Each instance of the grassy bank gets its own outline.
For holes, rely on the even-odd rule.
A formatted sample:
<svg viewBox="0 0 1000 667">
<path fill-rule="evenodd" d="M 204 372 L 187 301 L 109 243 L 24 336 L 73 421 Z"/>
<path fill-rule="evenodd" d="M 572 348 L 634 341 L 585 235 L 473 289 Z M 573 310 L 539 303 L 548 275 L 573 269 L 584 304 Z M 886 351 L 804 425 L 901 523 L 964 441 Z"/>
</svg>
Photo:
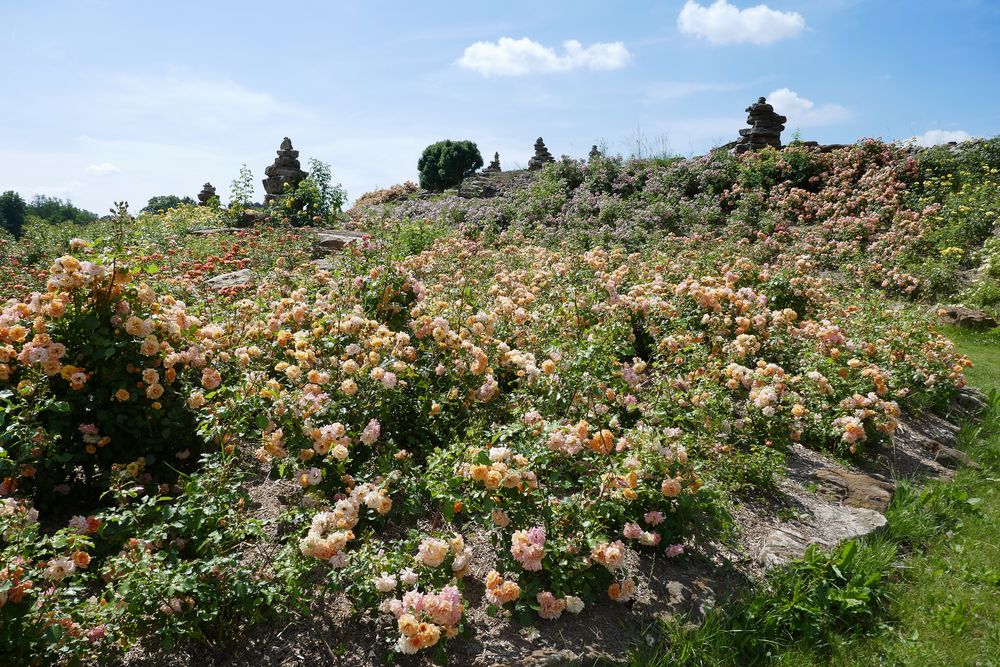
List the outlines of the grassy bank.
<svg viewBox="0 0 1000 667">
<path fill-rule="evenodd" d="M 993 396 L 982 424 L 965 426 L 958 445 L 982 465 L 980 470 L 962 469 L 951 483 L 933 482 L 920 489 L 902 482 L 887 515 L 888 529 L 875 537 L 847 542 L 830 554 L 810 552 L 800 561 L 771 573 L 763 586 L 750 595 L 710 613 L 703 624 L 693 628 L 680 619 L 664 624 L 662 645 L 634 656 L 634 665 L 944 665 L 994 665 L 1000 663 L 1000 615 L 995 599 L 1000 589 L 1000 496 L 996 483 L 1000 477 L 1000 334 L 945 331 L 975 364 L 968 374 L 971 382 Z"/>
</svg>

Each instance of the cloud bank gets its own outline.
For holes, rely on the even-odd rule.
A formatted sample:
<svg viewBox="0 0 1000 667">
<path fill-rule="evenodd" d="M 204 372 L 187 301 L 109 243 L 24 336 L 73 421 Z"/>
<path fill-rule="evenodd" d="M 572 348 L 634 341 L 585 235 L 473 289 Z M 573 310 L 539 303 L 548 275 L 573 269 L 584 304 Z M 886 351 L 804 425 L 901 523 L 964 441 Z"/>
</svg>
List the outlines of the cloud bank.
<svg viewBox="0 0 1000 667">
<path fill-rule="evenodd" d="M 569 40 L 563 43 L 563 53 L 559 54 L 554 50 L 528 38 L 517 39 L 502 37 L 496 42 L 481 41 L 468 46 L 461 57 L 456 62 L 459 67 L 476 72 L 484 76 L 519 76 L 533 74 L 567 72 L 578 69 L 586 69 L 598 71 L 620 69 L 631 61 L 631 55 L 622 42 L 597 42 L 585 47 L 578 40 Z"/>
<path fill-rule="evenodd" d="M 109 162 L 98 163 L 87 166 L 85 170 L 88 174 L 96 176 L 110 176 L 121 172 L 121 169 L 116 165 Z"/>
<path fill-rule="evenodd" d="M 962 130 L 949 131 L 947 130 L 934 129 L 909 139 L 917 145 L 927 147 L 953 142 L 962 142 L 971 139 L 972 135 Z"/>
<path fill-rule="evenodd" d="M 714 45 L 749 43 L 759 45 L 766 45 L 795 36 L 805 28 L 806 24 L 804 17 L 797 12 L 785 12 L 774 10 L 763 4 L 741 10 L 724 0 L 717 0 L 707 8 L 692 0 L 687 0 L 678 17 L 678 27 L 681 32 L 704 38 Z"/>
</svg>

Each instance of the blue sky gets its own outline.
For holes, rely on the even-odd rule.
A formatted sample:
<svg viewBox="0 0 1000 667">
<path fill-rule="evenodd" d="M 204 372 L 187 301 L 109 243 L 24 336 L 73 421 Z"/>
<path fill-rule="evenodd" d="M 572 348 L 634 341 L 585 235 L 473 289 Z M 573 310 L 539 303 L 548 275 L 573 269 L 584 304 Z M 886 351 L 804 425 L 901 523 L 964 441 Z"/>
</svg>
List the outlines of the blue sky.
<svg viewBox="0 0 1000 667">
<path fill-rule="evenodd" d="M 136 209 L 157 194 L 195 195 L 206 180 L 215 183 L 224 199 L 243 162 L 259 181 L 283 136 L 290 136 L 303 157 L 326 160 L 352 199 L 371 189 L 416 178 L 416 161 L 425 145 L 444 138 L 475 140 L 487 161 L 498 150 L 505 169 L 527 165 L 535 138 L 542 135 L 554 155 L 584 156 L 595 142 L 626 156 L 638 149 L 693 155 L 735 138 L 745 123 L 744 107 L 765 94 L 788 119 L 786 141 L 796 129 L 803 139 L 843 143 L 870 136 L 893 140 L 917 136 L 927 142 L 1000 133 L 1000 0 L 766 0 L 766 5 L 741 0 L 462 2 L 273 2 L 94 0 L 0 0 L 0 189 L 60 196 L 102 214 L 116 199 L 128 199 Z"/>
</svg>

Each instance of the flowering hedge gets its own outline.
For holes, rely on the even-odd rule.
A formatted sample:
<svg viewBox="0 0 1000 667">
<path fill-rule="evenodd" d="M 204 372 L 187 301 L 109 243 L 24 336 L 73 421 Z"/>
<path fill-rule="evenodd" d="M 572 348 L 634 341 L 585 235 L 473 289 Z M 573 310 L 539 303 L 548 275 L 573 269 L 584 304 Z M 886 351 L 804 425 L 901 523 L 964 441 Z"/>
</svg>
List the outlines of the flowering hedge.
<svg viewBox="0 0 1000 667">
<path fill-rule="evenodd" d="M 208 392 L 221 384 L 220 372 L 210 365 L 222 328 L 202 325 L 199 319 L 188 314 L 184 303 L 169 296 L 160 297 L 136 274 L 66 255 L 53 262 L 45 293 L 6 306 L 0 313 L 0 398 L 6 425 L 1 439 L 0 478 L 6 490 L 69 495 L 79 475 L 105 489 L 110 473 L 149 478 L 149 469 L 163 460 L 175 466 L 197 453 L 200 446 L 193 410 L 206 403 L 202 391 L 189 392 L 192 385 Z"/>
<path fill-rule="evenodd" d="M 319 266 L 308 263 L 310 234 L 272 227 L 191 239 L 184 233 L 214 213 L 176 211 L 135 221 L 126 245 L 79 240 L 46 271 L 4 280 L 2 293 L 19 293 L 0 309 L 0 544 L 0 639 L 3 649 L 53 662 L 108 660 L 153 626 L 168 640 L 225 633 L 237 612 L 250 621 L 283 612 L 318 592 L 344 593 L 356 612 L 373 615 L 387 648 L 404 653 L 439 651 L 466 627 L 469 609 L 482 589 L 487 613 L 545 623 L 608 601 L 626 604 L 644 591 L 643 556 L 678 558 L 719 529 L 728 492 L 774 486 L 786 446 L 796 443 L 844 456 L 868 457 L 887 445 L 902 410 L 943 407 L 964 382 L 965 361 L 930 327 L 924 312 L 887 294 L 918 298 L 940 288 L 906 258 L 957 238 L 955 228 L 980 233 L 960 207 L 991 209 L 989 188 L 975 186 L 959 164 L 944 170 L 969 182 L 957 187 L 898 149 L 870 142 L 828 156 L 804 150 L 664 163 L 607 159 L 549 166 L 530 187 L 489 202 L 411 201 L 372 213 L 368 228 L 376 238 Z M 269 526 L 248 516 L 244 470 L 261 467 L 301 492 Z M 216 293 L 202 279 L 235 268 L 255 269 L 252 284 Z M 391 215 L 439 214 L 436 221 L 392 223 Z"/>
<path fill-rule="evenodd" d="M 239 326 L 242 344 L 233 349 L 262 438 L 256 456 L 298 482 L 322 507 L 299 544 L 302 555 L 329 563 L 330 581 L 398 618 L 400 651 L 424 647 L 456 632 L 401 598 L 382 598 L 402 583 L 423 595 L 437 595 L 451 584 L 460 594 L 469 565 L 463 541 L 481 530 L 494 545 L 486 580 L 495 613 L 535 611 L 548 620 L 597 598 L 630 599 L 638 582 L 624 561 L 627 551 L 658 550 L 674 556 L 717 509 L 715 494 L 733 484 L 770 484 L 776 460 L 768 454 L 793 441 L 850 455 L 885 445 L 903 406 L 940 406 L 963 381 L 964 360 L 910 314 L 885 319 L 878 302 L 841 303 L 807 260 L 792 267 L 768 267 L 738 258 L 718 267 L 717 275 L 692 279 L 683 258 L 594 250 L 580 255 L 545 249 L 522 239 L 494 245 L 448 237 L 406 260 L 388 260 L 374 251 L 349 273 L 321 275 L 270 303 L 239 302 L 251 327 Z M 439 514 L 451 527 L 444 534 L 419 528 L 425 516 Z"/>
</svg>

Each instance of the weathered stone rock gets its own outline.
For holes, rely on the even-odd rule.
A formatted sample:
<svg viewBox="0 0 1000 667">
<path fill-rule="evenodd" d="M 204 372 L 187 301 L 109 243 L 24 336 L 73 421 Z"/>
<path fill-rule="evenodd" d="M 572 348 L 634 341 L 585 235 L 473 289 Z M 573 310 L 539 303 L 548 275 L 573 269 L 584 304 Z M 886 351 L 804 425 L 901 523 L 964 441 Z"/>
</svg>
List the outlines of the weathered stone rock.
<svg viewBox="0 0 1000 667">
<path fill-rule="evenodd" d="M 243 269 L 241 270 L 219 275 L 204 281 L 205 285 L 214 290 L 221 290 L 236 287 L 241 287 L 250 283 L 252 279 L 252 274 L 250 269 Z"/>
<path fill-rule="evenodd" d="M 206 182 L 203 187 L 202 191 L 198 193 L 197 197 L 199 201 L 199 205 L 207 206 L 211 199 L 216 196 L 216 189 L 210 182 Z"/>
<path fill-rule="evenodd" d="M 323 230 L 316 233 L 316 241 L 317 249 L 323 252 L 333 252 L 342 250 L 348 246 L 355 245 L 362 243 L 365 235 L 361 232 L 349 230 Z"/>
<path fill-rule="evenodd" d="M 927 413 L 916 417 L 906 415 L 902 416 L 896 430 L 898 435 L 920 446 L 939 464 L 953 469 L 964 465 L 970 467 L 978 469 L 978 465 L 967 454 L 956 448 L 959 427 L 931 413 Z"/>
<path fill-rule="evenodd" d="M 458 196 L 468 199 L 492 198 L 499 194 L 499 184 L 493 175 L 501 172 L 492 172 L 490 173 L 476 174 L 463 180 L 458 189 Z"/>
<path fill-rule="evenodd" d="M 972 309 L 960 306 L 943 306 L 938 309 L 937 313 L 939 318 L 946 323 L 956 326 L 973 330 L 985 330 L 997 327 L 997 321 L 991 316 L 983 310 Z"/>
<path fill-rule="evenodd" d="M 869 509 L 885 513 L 892 499 L 895 489 L 895 484 L 881 481 L 867 475 L 851 472 L 843 469 L 828 467 L 816 471 L 813 476 L 829 491 L 837 495 L 844 504 L 853 507 Z"/>
<path fill-rule="evenodd" d="M 958 449 L 945 446 L 939 446 L 934 450 L 932 450 L 936 461 L 950 468 L 956 469 L 963 466 L 977 470 L 981 467 L 968 454 Z"/>
<path fill-rule="evenodd" d="M 302 170 L 298 159 L 299 151 L 293 149 L 291 140 L 285 136 L 280 146 L 274 163 L 265 169 L 266 178 L 262 180 L 266 194 L 264 203 L 270 203 L 285 193 L 285 184 L 294 189 L 308 174 Z"/>
<path fill-rule="evenodd" d="M 767 534 L 757 558 L 762 565 L 769 568 L 786 563 L 802 556 L 809 545 L 814 544 L 827 549 L 832 547 L 844 540 L 866 535 L 886 525 L 886 517 L 873 509 L 857 508 L 820 502 L 809 508 L 809 516 L 801 521 L 801 525 L 782 523 Z"/>
<path fill-rule="evenodd" d="M 922 443 L 927 440 L 932 441 L 944 446 L 952 447 L 956 444 L 959 427 L 930 412 L 925 412 L 919 415 L 904 413 L 899 417 L 898 425 L 893 435 L 906 438 L 912 441 L 921 443 L 922 447 L 929 450 L 934 448 Z"/>
<path fill-rule="evenodd" d="M 210 235 L 246 231 L 242 228 L 232 227 L 219 227 L 217 228 L 208 228 L 189 230 L 188 233 L 192 235 Z"/>
<path fill-rule="evenodd" d="M 533 157 L 529 159 L 528 168 L 533 171 L 540 170 L 547 164 L 555 161 L 553 157 L 545 145 L 542 137 L 539 137 L 534 144 L 534 153 Z"/>
<path fill-rule="evenodd" d="M 983 414 L 987 407 L 987 400 L 985 395 L 977 389 L 972 387 L 963 387 L 957 391 L 953 401 L 953 410 L 963 417 L 969 419 L 977 417 Z"/>
<path fill-rule="evenodd" d="M 740 137 L 737 141 L 734 150 L 737 155 L 753 150 L 757 150 L 767 147 L 781 148 L 780 133 L 785 129 L 784 124 L 787 118 L 774 112 L 773 106 L 766 103 L 765 97 L 760 97 L 757 102 L 746 109 L 748 116 L 747 122 L 751 127 L 739 131 Z"/>
</svg>

